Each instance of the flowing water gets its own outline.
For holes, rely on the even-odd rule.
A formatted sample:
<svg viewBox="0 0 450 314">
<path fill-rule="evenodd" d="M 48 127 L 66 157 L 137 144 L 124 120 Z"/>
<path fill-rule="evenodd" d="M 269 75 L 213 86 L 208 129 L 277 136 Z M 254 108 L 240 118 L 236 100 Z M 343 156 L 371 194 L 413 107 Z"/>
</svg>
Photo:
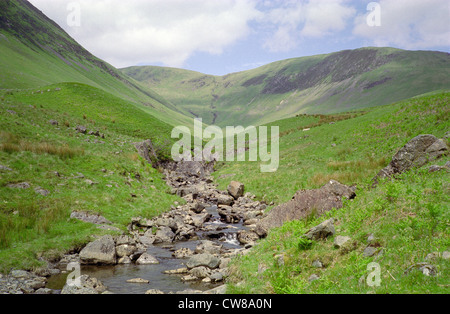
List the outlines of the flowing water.
<svg viewBox="0 0 450 314">
<path fill-rule="evenodd" d="M 213 216 L 210 220 L 204 224 L 204 230 L 197 233 L 199 240 L 180 242 L 169 244 L 151 245 L 146 252 L 157 258 L 160 264 L 154 265 L 136 265 L 96 266 L 83 266 L 81 269 L 81 274 L 90 276 L 98 279 L 108 288 L 107 290 L 116 294 L 142 294 L 151 289 L 158 289 L 165 293 L 183 291 L 189 289 L 205 291 L 216 287 L 224 283 L 214 284 L 202 283 L 198 281 L 190 282 L 183 282 L 180 275 L 170 275 L 162 273 L 165 271 L 183 268 L 188 259 L 177 259 L 172 256 L 173 252 L 181 248 L 188 248 L 194 251 L 198 244 L 203 240 L 209 240 L 221 245 L 226 249 L 233 249 L 242 248 L 237 238 L 237 232 L 246 228 L 242 223 L 230 225 L 220 222 L 220 218 L 217 212 L 217 206 L 212 206 L 206 209 Z M 50 278 L 47 288 L 56 289 L 62 289 L 65 283 L 65 277 L 67 275 L 60 275 Z M 145 284 L 127 283 L 127 279 L 141 278 L 149 281 L 149 284 Z"/>
</svg>

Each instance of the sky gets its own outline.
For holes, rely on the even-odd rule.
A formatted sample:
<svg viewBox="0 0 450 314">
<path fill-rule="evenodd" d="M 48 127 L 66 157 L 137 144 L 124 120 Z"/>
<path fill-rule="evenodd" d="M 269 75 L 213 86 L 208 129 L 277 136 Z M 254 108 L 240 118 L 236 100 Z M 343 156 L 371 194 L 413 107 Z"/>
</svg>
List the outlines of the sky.
<svg viewBox="0 0 450 314">
<path fill-rule="evenodd" d="M 182 68 L 214 75 L 222 75 L 251 69 L 280 60 L 372 46 L 377 47 L 392 47 L 410 50 L 433 50 L 450 52 L 450 0 L 444 0 L 292 0 L 79 0 L 28 0 L 62 27 L 70 35 L 93 54 L 118 68 L 139 65 L 152 65 Z"/>
</svg>

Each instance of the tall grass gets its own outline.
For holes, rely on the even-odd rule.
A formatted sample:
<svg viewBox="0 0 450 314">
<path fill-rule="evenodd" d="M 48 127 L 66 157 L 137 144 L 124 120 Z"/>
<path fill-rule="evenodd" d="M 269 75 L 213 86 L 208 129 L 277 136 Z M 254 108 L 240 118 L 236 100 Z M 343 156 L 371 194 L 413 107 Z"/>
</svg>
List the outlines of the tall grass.
<svg viewBox="0 0 450 314">
<path fill-rule="evenodd" d="M 0 145 L 0 151 L 3 151 L 7 153 L 15 153 L 25 151 L 31 152 L 37 154 L 46 154 L 58 156 L 62 159 L 67 159 L 72 158 L 79 155 L 84 155 L 84 150 L 81 148 L 72 148 L 65 144 L 56 144 L 45 142 L 36 143 L 28 141 L 22 139 L 18 136 L 14 134 L 7 132 L 2 132 L 0 137 L 4 140 Z"/>
</svg>

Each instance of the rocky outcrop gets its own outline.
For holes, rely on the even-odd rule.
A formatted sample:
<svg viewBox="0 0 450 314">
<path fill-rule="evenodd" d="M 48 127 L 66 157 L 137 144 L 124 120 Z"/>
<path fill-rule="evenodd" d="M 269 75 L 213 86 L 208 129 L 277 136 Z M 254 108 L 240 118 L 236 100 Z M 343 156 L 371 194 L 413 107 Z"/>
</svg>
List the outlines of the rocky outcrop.
<svg viewBox="0 0 450 314">
<path fill-rule="evenodd" d="M 266 236 L 270 229 L 282 226 L 285 223 L 289 221 L 302 219 L 314 212 L 319 215 L 334 208 L 338 209 L 342 208 L 343 204 L 342 202 L 344 198 L 351 199 L 356 196 L 354 187 L 349 187 L 333 180 L 321 188 L 316 190 L 302 190 L 297 192 L 291 201 L 276 207 L 263 219 L 257 224 L 256 233 L 262 237 Z"/>
<path fill-rule="evenodd" d="M 413 168 L 421 167 L 433 160 L 435 160 L 443 156 L 448 153 L 448 147 L 445 141 L 441 139 L 439 139 L 432 135 L 419 135 L 410 141 L 394 155 L 390 164 L 379 172 L 373 180 L 373 185 L 376 186 L 382 178 L 390 178 Z"/>
</svg>

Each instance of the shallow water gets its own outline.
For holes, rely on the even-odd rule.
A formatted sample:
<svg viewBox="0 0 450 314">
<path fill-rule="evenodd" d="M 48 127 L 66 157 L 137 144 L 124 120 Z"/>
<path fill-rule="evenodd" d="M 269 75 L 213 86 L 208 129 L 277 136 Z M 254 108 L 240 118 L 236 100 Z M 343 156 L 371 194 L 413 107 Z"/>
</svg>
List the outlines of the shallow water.
<svg viewBox="0 0 450 314">
<path fill-rule="evenodd" d="M 108 291 L 117 294 L 142 294 L 151 289 L 158 289 L 165 293 L 176 292 L 190 289 L 206 291 L 222 284 L 209 284 L 198 282 L 183 282 L 180 275 L 170 275 L 162 273 L 167 270 L 173 270 L 185 267 L 186 259 L 177 259 L 172 256 L 173 252 L 181 248 L 188 248 L 194 251 L 198 244 L 203 240 L 210 240 L 222 245 L 225 249 L 236 249 L 241 247 L 237 238 L 237 232 L 247 228 L 241 224 L 228 225 L 220 222 L 220 218 L 217 212 L 217 206 L 212 206 L 206 209 L 212 216 L 209 222 L 205 223 L 204 227 L 210 231 L 201 231 L 197 233 L 199 240 L 156 245 L 150 246 L 147 251 L 151 255 L 157 258 L 160 264 L 154 265 L 136 265 L 96 266 L 82 266 L 81 271 L 81 275 L 88 275 L 98 279 L 107 287 Z M 65 283 L 67 274 L 63 274 L 50 278 L 47 287 L 52 289 L 61 290 Z M 145 284 L 127 283 L 127 279 L 141 278 L 149 281 L 149 284 Z"/>
</svg>

